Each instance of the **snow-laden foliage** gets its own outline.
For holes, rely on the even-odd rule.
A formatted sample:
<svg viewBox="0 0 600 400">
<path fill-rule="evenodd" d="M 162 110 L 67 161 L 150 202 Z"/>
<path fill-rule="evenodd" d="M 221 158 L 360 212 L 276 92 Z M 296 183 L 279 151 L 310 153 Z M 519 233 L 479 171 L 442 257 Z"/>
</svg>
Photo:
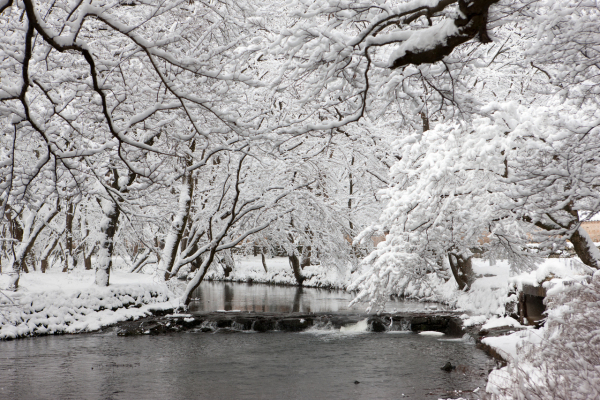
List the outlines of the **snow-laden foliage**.
<svg viewBox="0 0 600 400">
<path fill-rule="evenodd" d="M 536 257 L 547 255 L 569 239 L 574 242 L 573 235 L 583 235 L 579 215 L 591 217 L 600 211 L 600 195 L 595 188 L 600 182 L 600 160 L 596 150 L 600 144 L 599 111 L 594 107 L 578 107 L 564 103 L 545 107 L 527 107 L 509 104 L 490 104 L 487 109 L 491 117 L 475 119 L 471 124 L 439 124 L 433 129 L 400 141 L 397 146 L 402 158 L 390 169 L 393 182 L 384 192 L 388 202 L 381 218 L 380 230 L 389 232 L 387 238 L 365 261 L 367 269 L 357 283 L 362 289 L 361 298 L 368 296 L 377 301 L 396 293 L 402 294 L 410 281 L 417 281 L 431 272 L 447 276 L 446 259 L 449 254 L 466 254 L 468 258 L 473 251 L 483 252 L 488 259 L 509 258 L 514 271 L 531 268 Z M 596 268 L 597 248 L 586 240 L 591 258 L 586 264 Z M 535 252 L 528 251 L 531 242 L 537 243 Z"/>
<path fill-rule="evenodd" d="M 268 79 L 279 89 L 295 94 L 291 99 L 283 99 L 288 125 L 281 129 L 299 134 L 306 131 L 335 129 L 362 118 L 376 119 L 386 116 L 416 127 L 420 125 L 421 117 L 428 119 L 437 114 L 454 114 L 458 104 L 464 112 L 470 110 L 479 102 L 465 87 L 465 79 L 477 66 L 472 62 L 482 50 L 476 42 L 488 43 L 487 24 L 488 8 L 496 2 L 491 0 L 463 1 L 409 1 L 387 0 L 372 2 L 336 1 L 319 0 L 308 2 L 293 2 L 282 10 L 287 13 L 286 25 L 271 25 L 267 42 L 270 56 L 281 61 L 278 73 Z M 262 17 L 275 19 L 282 9 L 272 7 L 260 11 Z M 478 40 L 464 44 L 475 36 Z"/>
<path fill-rule="evenodd" d="M 536 258 L 546 256 L 565 246 L 568 239 L 582 261 L 591 268 L 598 268 L 599 253 L 581 226 L 581 222 L 594 216 L 600 209 L 598 186 L 600 175 L 598 154 L 599 140 L 598 88 L 600 84 L 597 66 L 600 20 L 600 13 L 596 2 L 539 2 L 528 3 L 501 3 L 491 8 L 496 18 L 495 43 L 480 59 L 465 62 L 476 68 L 464 72 L 472 77 L 466 86 L 455 86 L 455 93 L 476 88 L 480 97 L 475 107 L 453 119 L 435 117 L 423 125 L 423 131 L 410 132 L 396 142 L 395 151 L 399 159 L 391 169 L 391 185 L 384 192 L 388 202 L 379 223 L 362 233 L 364 237 L 374 231 L 388 232 L 387 239 L 365 260 L 363 273 L 352 286 L 361 289 L 360 299 L 370 299 L 375 306 L 391 294 L 404 294 L 407 285 L 418 286 L 432 281 L 429 275 L 435 273 L 444 282 L 452 271 L 460 287 L 468 287 L 468 282 L 462 282 L 461 268 L 468 269 L 473 251 L 489 259 L 508 258 L 515 272 L 535 266 Z"/>
</svg>

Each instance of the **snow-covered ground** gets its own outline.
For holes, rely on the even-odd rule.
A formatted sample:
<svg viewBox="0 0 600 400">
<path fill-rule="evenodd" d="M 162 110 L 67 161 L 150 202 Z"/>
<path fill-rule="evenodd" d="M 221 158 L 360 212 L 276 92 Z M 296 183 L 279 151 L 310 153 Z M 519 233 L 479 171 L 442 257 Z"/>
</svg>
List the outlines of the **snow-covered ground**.
<svg viewBox="0 0 600 400">
<path fill-rule="evenodd" d="M 149 275 L 131 274 L 115 271 L 111 273 L 111 285 L 107 287 L 94 286 L 94 271 L 76 271 L 68 273 L 50 271 L 44 274 L 36 272 L 21 275 L 19 291 L 13 293 L 4 291 L 0 294 L 0 339 L 14 338 L 38 334 L 71 333 L 93 331 L 118 322 L 150 315 L 150 310 L 172 308 L 175 302 L 166 285 L 157 281 L 154 277 Z M 8 285 L 8 275 L 0 275 L 0 291 Z"/>
<path fill-rule="evenodd" d="M 267 272 L 263 266 L 261 257 L 246 256 L 244 257 L 236 257 L 236 266 L 227 279 L 225 278 L 222 267 L 212 267 L 207 273 L 205 279 L 214 280 L 224 280 L 238 282 L 246 282 L 250 281 L 260 283 L 269 283 L 289 285 L 296 285 L 297 283 L 287 257 L 280 257 L 266 258 Z M 313 265 L 303 268 L 302 273 L 305 278 L 303 285 L 309 287 L 315 287 L 345 289 L 349 284 L 352 278 L 350 272 L 350 268 L 339 268 L 334 266 L 316 265 Z"/>
</svg>

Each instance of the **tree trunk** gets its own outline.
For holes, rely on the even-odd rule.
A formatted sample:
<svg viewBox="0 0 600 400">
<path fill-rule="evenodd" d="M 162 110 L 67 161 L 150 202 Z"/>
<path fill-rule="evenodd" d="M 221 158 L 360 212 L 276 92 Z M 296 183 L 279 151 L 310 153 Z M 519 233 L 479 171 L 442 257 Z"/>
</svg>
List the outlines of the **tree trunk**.
<svg viewBox="0 0 600 400">
<path fill-rule="evenodd" d="M 190 263 L 191 267 L 188 275 L 190 275 L 197 271 L 202 265 L 203 264 L 203 260 L 202 256 L 199 256 Z"/>
<path fill-rule="evenodd" d="M 229 277 L 230 274 L 235 266 L 235 264 L 230 250 L 225 250 L 222 259 L 223 266 L 225 277 Z"/>
<path fill-rule="evenodd" d="M 150 254 L 151 254 L 150 249 L 146 248 L 137 258 L 134 264 L 130 269 L 128 272 L 133 273 L 138 272 L 146 264 L 145 261 L 149 258 Z"/>
<path fill-rule="evenodd" d="M 90 270 L 92 269 L 92 265 L 91 256 L 92 252 L 90 252 L 89 255 L 84 257 L 84 266 L 85 270 Z"/>
<path fill-rule="evenodd" d="M 266 262 L 266 260 L 264 252 L 261 252 L 261 256 L 262 264 L 266 273 L 268 273 Z"/>
<path fill-rule="evenodd" d="M 114 237 L 117 230 L 120 210 L 115 202 L 109 200 L 103 199 L 99 201 L 101 204 L 104 215 L 100 225 L 100 230 L 101 236 L 99 245 L 98 258 L 96 263 L 95 280 L 95 284 L 99 286 L 109 286 L 110 271 L 112 266 L 112 258 L 114 246 Z"/>
<path fill-rule="evenodd" d="M 577 255 L 584 264 L 595 269 L 600 269 L 600 252 L 593 242 L 586 231 L 580 226 L 574 231 L 569 240 L 572 244 Z"/>
<path fill-rule="evenodd" d="M 448 256 L 449 261 L 452 272 L 460 290 L 469 289 L 476 278 L 472 268 L 472 257 L 465 257 L 463 254 L 449 253 Z"/>
<path fill-rule="evenodd" d="M 191 206 L 191 202 L 193 194 L 193 187 L 191 173 L 186 173 L 182 178 L 181 188 L 178 206 L 178 211 L 174 218 L 168 233 L 165 243 L 162 260 L 162 269 L 165 271 L 164 278 L 166 280 L 171 279 L 173 266 L 176 258 L 178 248 L 183 236 L 184 230 L 186 226 Z"/>
<path fill-rule="evenodd" d="M 187 172 L 182 176 L 182 180 L 178 205 L 178 209 L 170 228 L 165 243 L 161 264 L 159 264 L 159 269 L 161 268 L 165 271 L 164 278 L 166 280 L 170 279 L 174 272 L 172 272 L 179 246 L 184 234 L 187 224 L 191 207 L 195 183 L 191 172 Z M 192 154 L 195 150 L 195 140 L 193 140 L 190 146 L 190 151 Z M 186 159 L 186 168 L 192 165 L 192 158 Z"/>
<path fill-rule="evenodd" d="M 203 280 L 210 266 L 214 259 L 216 251 L 217 246 L 213 246 L 210 250 L 207 258 L 203 261 L 201 266 L 198 268 L 202 270 L 198 272 L 189 283 L 186 288 L 182 296 L 183 304 L 186 308 L 191 301 L 191 295 L 194 290 L 198 287 Z"/>
<path fill-rule="evenodd" d="M 21 271 L 22 271 L 25 263 L 25 259 L 27 255 L 31 250 L 40 232 L 58 213 L 58 201 L 41 222 L 37 224 L 35 223 L 37 218 L 38 212 L 35 213 L 35 216 L 32 216 L 24 231 L 20 245 L 15 253 L 12 265 L 12 272 L 8 287 L 9 290 L 17 290 Z"/>
<path fill-rule="evenodd" d="M 85 270 L 91 270 L 92 268 L 92 259 L 91 261 L 92 256 L 96 249 L 96 245 L 92 246 L 85 244 L 83 250 L 84 266 Z"/>
<path fill-rule="evenodd" d="M 311 246 L 306 246 L 303 248 L 302 257 L 301 268 L 303 269 L 306 267 L 311 265 L 311 260 L 312 250 Z"/>
<path fill-rule="evenodd" d="M 298 257 L 294 254 L 289 256 L 288 255 L 290 266 L 291 266 L 296 280 L 299 286 L 302 286 L 305 279 L 302 275 L 301 271 L 300 264 Z"/>
<path fill-rule="evenodd" d="M 33 251 L 28 251 L 25 257 L 24 262 L 25 271 L 23 272 L 29 273 L 29 268 L 30 266 L 33 271 L 36 271 L 36 259 Z"/>
<path fill-rule="evenodd" d="M 65 254 L 66 262 L 63 269 L 63 273 L 74 269 L 76 262 L 73 256 L 73 231 L 74 209 L 74 205 L 70 198 L 67 202 L 67 205 L 65 219 Z"/>
</svg>

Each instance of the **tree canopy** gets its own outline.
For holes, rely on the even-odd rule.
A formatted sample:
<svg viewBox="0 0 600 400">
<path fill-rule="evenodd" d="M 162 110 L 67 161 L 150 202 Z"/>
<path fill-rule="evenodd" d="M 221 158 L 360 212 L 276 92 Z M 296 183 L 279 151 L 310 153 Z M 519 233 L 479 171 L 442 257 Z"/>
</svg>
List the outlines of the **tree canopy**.
<svg viewBox="0 0 600 400">
<path fill-rule="evenodd" d="M 372 233 L 388 236 L 363 262 L 353 287 L 375 304 L 413 284 L 455 278 L 459 288 L 469 288 L 470 259 L 475 251 L 491 259 L 508 258 L 515 269 L 525 269 L 570 241 L 583 264 L 598 269 L 600 254 L 580 225 L 600 212 L 599 169 L 600 12 L 597 1 L 445 0 L 302 1 L 282 2 L 167 0 L 158 3 L 142 0 L 0 0 L 0 195 L 4 241 L 1 249 L 16 275 L 53 254 L 62 256 L 68 270 L 95 253 L 96 283 L 108 286 L 112 258 L 117 252 L 131 258 L 134 271 L 153 258 L 161 276 L 170 280 L 183 270 L 193 275 L 186 299 L 220 253 L 249 244 L 285 248 L 289 257 L 320 258 L 339 265 L 355 264 Z"/>
</svg>

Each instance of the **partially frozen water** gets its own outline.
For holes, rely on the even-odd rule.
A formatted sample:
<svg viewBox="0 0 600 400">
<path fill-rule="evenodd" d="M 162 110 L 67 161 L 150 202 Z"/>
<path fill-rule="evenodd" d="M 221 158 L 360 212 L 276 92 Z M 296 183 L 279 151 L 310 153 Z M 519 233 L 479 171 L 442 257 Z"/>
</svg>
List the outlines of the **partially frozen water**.
<svg viewBox="0 0 600 400">
<path fill-rule="evenodd" d="M 272 399 L 426 399 L 453 398 L 478 399 L 484 388 L 488 370 L 494 364 L 484 353 L 465 341 L 441 341 L 437 338 L 410 333 L 402 334 L 366 333 L 357 325 L 352 333 L 323 328 L 320 332 L 288 333 L 190 333 L 150 336 L 123 337 L 106 334 L 51 336 L 0 342 L 0 399 Z M 458 368 L 451 372 L 439 370 L 449 360 Z"/>
<path fill-rule="evenodd" d="M 359 304 L 349 307 L 349 303 L 353 298 L 353 294 L 340 290 L 333 290 L 313 288 L 302 288 L 276 285 L 258 284 L 219 282 L 204 282 L 193 292 L 192 297 L 197 299 L 190 304 L 190 312 L 202 312 L 223 310 L 227 311 L 276 312 L 286 313 L 291 312 L 335 312 L 339 313 L 348 312 L 363 312 L 367 305 Z M 391 312 L 426 311 L 429 307 L 433 307 L 432 304 L 398 300 L 390 300 L 386 306 L 386 310 Z M 437 310 L 442 310 L 443 306 L 437 305 Z"/>
</svg>

